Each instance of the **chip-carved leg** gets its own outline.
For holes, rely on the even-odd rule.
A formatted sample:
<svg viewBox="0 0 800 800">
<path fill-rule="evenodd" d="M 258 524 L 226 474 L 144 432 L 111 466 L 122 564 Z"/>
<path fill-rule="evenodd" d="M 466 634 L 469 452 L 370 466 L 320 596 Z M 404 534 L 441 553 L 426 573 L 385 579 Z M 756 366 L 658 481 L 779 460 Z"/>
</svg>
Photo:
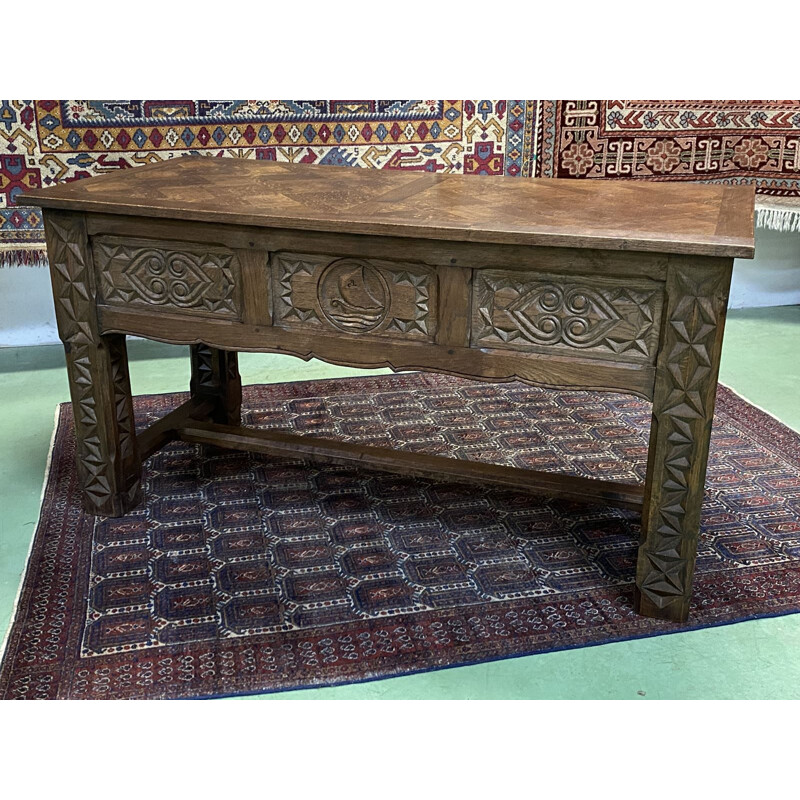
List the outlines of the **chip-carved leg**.
<svg viewBox="0 0 800 800">
<path fill-rule="evenodd" d="M 685 622 L 689 612 L 711 431 L 732 261 L 728 259 L 708 259 L 694 267 L 689 259 L 672 259 L 668 271 L 661 343 L 656 366 L 656 376 L 641 535 L 637 566 L 635 603 L 637 611 L 646 616 Z"/>
<path fill-rule="evenodd" d="M 214 400 L 215 406 L 210 418 L 214 423 L 239 426 L 241 422 L 241 409 L 242 393 L 241 380 L 238 369 L 238 356 L 236 352 L 217 349 L 204 344 L 191 345 L 191 360 L 192 368 L 190 389 L 193 397 Z"/>
<path fill-rule="evenodd" d="M 82 504 L 92 515 L 121 516 L 132 510 L 140 500 L 141 461 L 136 439 L 125 337 L 118 334 L 100 335 L 95 304 L 95 277 L 84 217 L 80 214 L 50 210 L 44 214 L 58 331 L 65 349 L 77 444 L 77 468 L 82 488 Z"/>
</svg>

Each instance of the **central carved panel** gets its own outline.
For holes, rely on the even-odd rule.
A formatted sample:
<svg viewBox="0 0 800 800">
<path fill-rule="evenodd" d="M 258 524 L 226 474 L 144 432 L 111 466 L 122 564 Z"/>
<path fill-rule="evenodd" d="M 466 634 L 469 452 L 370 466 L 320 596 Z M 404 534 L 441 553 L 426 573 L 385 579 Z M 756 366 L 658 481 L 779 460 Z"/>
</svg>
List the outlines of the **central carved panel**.
<svg viewBox="0 0 800 800">
<path fill-rule="evenodd" d="M 284 253 L 274 253 L 272 260 L 272 279 L 274 283 L 275 323 L 289 328 L 325 330 L 361 335 L 366 334 L 429 341 L 435 337 L 437 317 L 435 272 L 425 266 L 368 259 L 340 258 L 333 256 Z"/>
<path fill-rule="evenodd" d="M 579 352 L 583 356 L 653 363 L 656 355 L 663 298 L 663 285 L 646 279 L 619 280 L 579 276 L 550 275 L 542 273 L 487 270 L 475 270 L 472 345 L 514 350 Z"/>
</svg>

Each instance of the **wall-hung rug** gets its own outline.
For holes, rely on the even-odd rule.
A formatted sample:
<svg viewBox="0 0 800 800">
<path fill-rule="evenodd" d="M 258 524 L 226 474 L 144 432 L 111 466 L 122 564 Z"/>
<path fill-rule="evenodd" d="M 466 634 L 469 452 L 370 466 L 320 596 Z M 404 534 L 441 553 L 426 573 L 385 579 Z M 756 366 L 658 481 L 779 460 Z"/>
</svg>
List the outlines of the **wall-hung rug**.
<svg viewBox="0 0 800 800">
<path fill-rule="evenodd" d="M 358 681 L 716 625 L 800 611 L 800 436 L 721 386 L 713 436 L 694 599 L 689 622 L 685 626 L 638 617 L 631 608 L 638 519 L 632 512 L 538 498 L 524 493 L 210 449 L 175 443 L 145 464 L 146 501 L 140 509 L 123 519 L 96 519 L 81 512 L 73 468 L 74 442 L 70 407 L 60 407 L 40 519 L 0 673 L 0 698 L 179 698 L 263 692 Z M 245 423 L 452 456 L 622 480 L 643 480 L 649 404 L 622 395 L 536 389 L 516 383 L 482 384 L 442 376 L 406 375 L 246 387 Z M 181 394 L 137 398 L 140 425 L 153 420 L 186 398 Z"/>
</svg>

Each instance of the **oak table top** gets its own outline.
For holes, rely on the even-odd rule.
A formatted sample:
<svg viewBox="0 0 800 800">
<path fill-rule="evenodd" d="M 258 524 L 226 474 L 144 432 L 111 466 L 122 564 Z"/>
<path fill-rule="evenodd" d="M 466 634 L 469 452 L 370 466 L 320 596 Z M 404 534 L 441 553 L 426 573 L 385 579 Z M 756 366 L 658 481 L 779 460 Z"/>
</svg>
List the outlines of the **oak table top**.
<svg viewBox="0 0 800 800">
<path fill-rule="evenodd" d="M 409 172 L 281 163 L 228 158 L 180 157 L 153 165 L 111 172 L 106 175 L 28 192 L 17 201 L 48 208 L 289 229 L 504 244 L 573 247 L 748 258 L 754 255 L 754 187 L 673 182 L 543 179 L 523 179 L 497 176 L 422 174 Z"/>
</svg>

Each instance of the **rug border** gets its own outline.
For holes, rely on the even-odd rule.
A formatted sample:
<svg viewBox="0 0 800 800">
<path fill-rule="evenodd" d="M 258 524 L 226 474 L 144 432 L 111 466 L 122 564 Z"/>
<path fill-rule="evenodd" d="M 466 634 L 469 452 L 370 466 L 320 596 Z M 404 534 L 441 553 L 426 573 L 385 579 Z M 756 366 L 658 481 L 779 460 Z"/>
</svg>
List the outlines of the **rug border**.
<svg viewBox="0 0 800 800">
<path fill-rule="evenodd" d="M 52 472 L 52 463 L 57 434 L 61 423 L 61 411 L 63 403 L 57 403 L 54 412 L 53 427 L 50 440 L 40 494 L 37 518 L 33 529 L 15 598 L 12 606 L 10 620 L 0 645 L 0 669 L 2 666 L 16 617 L 23 590 L 27 579 L 34 547 L 42 519 L 42 513 L 46 492 Z"/>
<path fill-rule="evenodd" d="M 240 697 L 253 697 L 297 691 L 332 688 L 354 684 L 360 684 L 407 677 L 427 673 L 491 663 L 573 650 L 586 649 L 601 646 L 695 632 L 700 630 L 713 629 L 761 620 L 791 616 L 800 614 L 800 609 L 748 616 L 733 620 L 725 620 L 711 624 L 694 626 L 673 630 L 659 631 L 584 644 L 574 644 L 540 650 L 536 650 L 451 664 L 446 664 L 389 675 L 379 675 L 333 682 L 247 691 L 169 698 L 141 698 L 146 700 L 157 699 L 181 701 L 222 699 Z M 536 698 L 505 698 L 510 700 L 531 699 Z M 371 698 L 359 698 L 366 701 Z M 140 698 L 130 698 L 136 700 Z"/>
<path fill-rule="evenodd" d="M 763 407 L 757 404 L 750 399 L 727 384 L 720 381 L 718 381 L 718 385 L 726 389 L 741 400 L 747 403 L 795 433 L 800 435 L 800 428 L 796 428 L 778 417 L 777 415 L 769 411 Z"/>
</svg>

